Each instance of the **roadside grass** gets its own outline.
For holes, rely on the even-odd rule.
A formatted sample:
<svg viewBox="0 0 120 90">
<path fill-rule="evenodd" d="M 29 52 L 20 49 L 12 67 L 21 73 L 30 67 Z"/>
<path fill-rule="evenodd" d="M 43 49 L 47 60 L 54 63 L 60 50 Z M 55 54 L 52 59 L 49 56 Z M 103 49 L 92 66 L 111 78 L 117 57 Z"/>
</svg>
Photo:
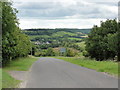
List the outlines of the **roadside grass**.
<svg viewBox="0 0 120 90">
<path fill-rule="evenodd" d="M 39 57 L 33 57 L 29 56 L 31 57 L 19 58 L 10 62 L 7 66 L 2 69 L 4 70 L 8 70 L 6 71 L 12 70 L 23 71 L 27 71 L 31 66 L 38 58 Z"/>
<path fill-rule="evenodd" d="M 30 57 L 20 58 L 19 58 L 10 62 L 10 63 L 3 68 L 2 69 L 2 88 L 17 88 L 19 84 L 21 81 L 19 80 L 14 79 L 11 75 L 10 76 L 8 72 L 11 71 L 15 71 L 13 70 L 18 71 L 28 71 L 31 66 L 34 62 L 38 60 L 38 58 L 36 57 L 28 56 Z"/>
<path fill-rule="evenodd" d="M 89 58 L 83 57 L 78 57 L 80 58 L 76 57 L 55 57 L 53 58 L 61 59 L 68 62 L 79 65 L 83 67 L 84 67 L 96 70 L 100 72 L 105 72 L 112 75 L 117 76 L 118 76 L 118 63 L 113 61 L 97 61 L 93 59 L 93 60 Z"/>
<path fill-rule="evenodd" d="M 2 78 L 2 86 L 0 87 L 5 88 L 17 88 L 19 83 L 22 81 L 17 80 L 12 77 L 6 72 L 3 70 L 2 73 L 3 77 Z"/>
<path fill-rule="evenodd" d="M 0 68 L 0 90 L 2 89 L 2 68 Z"/>
</svg>

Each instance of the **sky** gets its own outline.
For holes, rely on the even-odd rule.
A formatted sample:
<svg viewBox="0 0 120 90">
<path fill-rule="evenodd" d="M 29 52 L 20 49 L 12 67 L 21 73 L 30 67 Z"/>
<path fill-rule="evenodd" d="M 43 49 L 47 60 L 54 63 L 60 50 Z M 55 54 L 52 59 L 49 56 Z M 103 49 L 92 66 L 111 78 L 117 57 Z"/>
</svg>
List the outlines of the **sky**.
<svg viewBox="0 0 120 90">
<path fill-rule="evenodd" d="M 19 12 L 17 15 L 20 23 L 19 27 L 23 29 L 38 28 L 81 28 L 79 29 L 86 28 L 92 28 L 94 24 L 95 25 L 100 25 L 100 21 L 104 21 L 107 19 L 114 19 L 118 17 L 118 1 L 120 0 L 12 0 L 13 2 L 13 7 L 16 8 Z"/>
</svg>

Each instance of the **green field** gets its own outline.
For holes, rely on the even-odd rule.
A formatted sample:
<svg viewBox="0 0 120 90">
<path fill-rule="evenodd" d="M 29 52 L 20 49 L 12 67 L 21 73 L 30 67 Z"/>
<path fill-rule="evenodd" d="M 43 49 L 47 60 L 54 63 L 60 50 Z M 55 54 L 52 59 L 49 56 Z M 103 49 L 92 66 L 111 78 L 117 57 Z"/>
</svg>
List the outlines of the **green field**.
<svg viewBox="0 0 120 90">
<path fill-rule="evenodd" d="M 54 37 L 58 37 L 66 35 L 73 36 L 77 36 L 75 35 L 77 34 L 68 32 L 62 31 L 58 31 L 60 32 L 57 32 L 51 35 Z"/>
<path fill-rule="evenodd" d="M 69 38 L 67 39 L 74 40 L 83 40 L 80 38 Z"/>
<path fill-rule="evenodd" d="M 73 57 L 55 57 L 55 58 L 64 60 L 71 63 L 79 65 L 83 67 L 84 67 L 96 70 L 100 72 L 105 72 L 112 75 L 117 76 L 118 76 L 118 63 L 113 61 L 97 61 L 93 59 L 94 60 L 88 59 L 90 58 L 80 57 L 81 58 Z"/>
<path fill-rule="evenodd" d="M 42 38 L 49 38 L 51 36 L 45 35 L 30 35 L 29 38 L 32 39 L 41 37 Z"/>
<path fill-rule="evenodd" d="M 5 67 L 2 69 L 2 76 L 3 74 L 2 79 L 2 87 L 5 88 L 14 88 L 19 87 L 17 85 L 22 81 L 16 80 L 8 74 L 8 71 L 15 71 L 13 70 L 18 71 L 25 71 L 29 70 L 29 69 L 34 62 L 39 58 L 35 57 L 30 57 L 32 56 L 29 57 L 16 59 L 16 60 L 10 62 L 10 64 L 9 64 Z"/>
</svg>

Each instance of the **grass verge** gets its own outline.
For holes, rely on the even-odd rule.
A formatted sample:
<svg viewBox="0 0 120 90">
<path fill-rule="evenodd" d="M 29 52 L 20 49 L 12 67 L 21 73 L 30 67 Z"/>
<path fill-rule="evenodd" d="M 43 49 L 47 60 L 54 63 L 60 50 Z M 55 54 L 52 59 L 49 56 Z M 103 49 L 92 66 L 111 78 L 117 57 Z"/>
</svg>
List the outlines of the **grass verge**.
<svg viewBox="0 0 120 90">
<path fill-rule="evenodd" d="M 3 74 L 2 81 L 2 88 L 17 88 L 19 83 L 22 81 L 17 80 L 10 76 L 7 72 L 3 71 L 2 72 L 2 76 Z"/>
<path fill-rule="evenodd" d="M 23 71 L 27 71 L 31 66 L 38 58 L 34 57 L 28 57 L 24 58 L 19 58 L 10 62 L 7 66 L 2 69 L 4 70 L 12 70 Z"/>
<path fill-rule="evenodd" d="M 82 57 L 83 58 L 71 57 L 55 57 L 53 58 L 61 59 L 68 62 L 79 65 L 83 67 L 84 67 L 96 70 L 100 72 L 105 72 L 112 75 L 117 76 L 118 76 L 118 63 L 113 61 L 100 61 L 92 60 L 88 58 Z"/>
<path fill-rule="evenodd" d="M 15 79 L 8 74 L 8 71 L 13 71 L 11 70 L 20 71 L 28 71 L 31 66 L 38 58 L 29 56 L 30 57 L 23 58 L 19 58 L 10 62 L 8 65 L 3 68 L 2 69 L 2 88 L 17 88 L 19 83 L 22 81 L 20 81 Z"/>
<path fill-rule="evenodd" d="M 0 67 L 0 90 L 2 89 L 2 69 Z"/>
</svg>

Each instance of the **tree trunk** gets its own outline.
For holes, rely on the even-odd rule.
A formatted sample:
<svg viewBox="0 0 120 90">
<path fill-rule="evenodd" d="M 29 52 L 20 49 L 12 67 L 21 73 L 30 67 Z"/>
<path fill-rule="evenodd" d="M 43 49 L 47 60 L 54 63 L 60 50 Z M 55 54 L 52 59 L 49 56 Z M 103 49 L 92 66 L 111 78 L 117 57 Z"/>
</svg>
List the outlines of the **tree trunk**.
<svg viewBox="0 0 120 90">
<path fill-rule="evenodd" d="M 120 49 L 118 50 L 117 61 L 119 61 L 120 63 Z"/>
</svg>

